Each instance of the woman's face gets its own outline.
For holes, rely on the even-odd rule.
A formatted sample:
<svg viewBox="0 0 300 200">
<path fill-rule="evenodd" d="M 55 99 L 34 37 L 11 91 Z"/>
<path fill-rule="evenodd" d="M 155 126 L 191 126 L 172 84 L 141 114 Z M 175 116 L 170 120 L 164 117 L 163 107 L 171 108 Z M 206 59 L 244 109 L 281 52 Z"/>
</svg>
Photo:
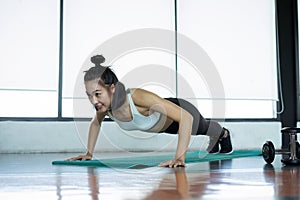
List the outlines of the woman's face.
<svg viewBox="0 0 300 200">
<path fill-rule="evenodd" d="M 112 100 L 112 95 L 114 92 L 114 85 L 111 85 L 109 89 L 110 91 L 105 87 L 101 86 L 98 82 L 98 80 L 91 80 L 93 81 L 89 81 L 85 82 L 86 93 L 90 101 L 97 110 L 99 112 L 105 112 L 110 109 Z"/>
</svg>

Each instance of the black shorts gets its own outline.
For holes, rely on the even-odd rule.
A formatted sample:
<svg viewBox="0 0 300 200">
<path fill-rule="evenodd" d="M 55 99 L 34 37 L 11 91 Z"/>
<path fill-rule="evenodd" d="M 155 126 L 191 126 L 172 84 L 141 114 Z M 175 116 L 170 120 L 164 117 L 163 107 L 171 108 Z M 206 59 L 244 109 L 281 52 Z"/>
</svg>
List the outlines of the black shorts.
<svg viewBox="0 0 300 200">
<path fill-rule="evenodd" d="M 187 101 L 183 99 L 177 98 L 164 98 L 167 100 L 179 106 L 191 114 L 193 117 L 192 135 L 206 135 L 210 124 L 210 121 L 205 119 L 194 105 Z M 178 132 L 179 126 L 178 122 L 175 122 L 175 121 L 164 131 L 162 132 L 173 134 L 177 134 Z"/>
</svg>

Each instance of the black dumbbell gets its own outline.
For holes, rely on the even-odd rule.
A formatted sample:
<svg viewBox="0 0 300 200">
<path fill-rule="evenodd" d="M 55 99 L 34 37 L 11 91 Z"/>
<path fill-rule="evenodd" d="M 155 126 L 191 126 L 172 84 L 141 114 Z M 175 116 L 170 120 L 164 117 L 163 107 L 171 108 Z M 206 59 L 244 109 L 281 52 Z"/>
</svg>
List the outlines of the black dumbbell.
<svg viewBox="0 0 300 200">
<path fill-rule="evenodd" d="M 265 161 L 269 164 L 270 164 L 274 161 L 275 155 L 275 148 L 272 142 L 270 141 L 268 141 L 263 145 L 262 150 L 262 154 Z"/>
<path fill-rule="evenodd" d="M 265 161 L 269 164 L 270 164 L 274 161 L 276 153 L 286 154 L 290 154 L 290 144 L 288 150 L 289 151 L 283 151 L 283 150 L 276 152 L 275 148 L 273 143 L 270 141 L 268 141 L 263 145 L 262 150 L 262 154 Z M 300 146 L 299 142 L 296 142 L 296 156 L 299 160 L 300 156 Z"/>
</svg>

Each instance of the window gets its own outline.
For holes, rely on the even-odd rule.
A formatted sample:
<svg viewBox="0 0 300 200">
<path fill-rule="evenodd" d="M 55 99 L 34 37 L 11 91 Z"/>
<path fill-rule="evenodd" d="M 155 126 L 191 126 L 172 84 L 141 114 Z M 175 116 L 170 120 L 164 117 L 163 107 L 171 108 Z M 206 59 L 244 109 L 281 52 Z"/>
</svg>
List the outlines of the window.
<svg viewBox="0 0 300 200">
<path fill-rule="evenodd" d="M 58 72 L 59 40 L 59 6 L 58 1 L 48 0 L 41 1 L 37 0 L 28 0 L 24 1 L 14 0 L 2 0 L 0 8 L 1 17 L 0 22 L 1 31 L 0 34 L 0 52 L 1 56 L 0 63 L 0 92 L 1 100 L 0 109 L 1 117 L 57 117 L 58 85 Z"/>
<path fill-rule="evenodd" d="M 147 41 L 150 37 L 140 38 L 148 35 L 145 33 L 133 30 L 154 28 L 165 29 L 174 31 L 174 4 L 173 0 L 140 0 L 116 1 L 106 0 L 102 1 L 94 0 L 87 2 L 84 0 L 65 0 L 64 8 L 64 51 L 63 55 L 64 59 L 63 86 L 63 117 L 92 117 L 94 110 L 87 99 L 83 82 L 83 72 L 93 65 L 89 60 L 92 55 L 101 54 L 107 59 L 104 65 L 111 65 L 120 80 L 128 87 L 141 87 L 157 91 L 161 91 L 160 95 L 165 96 L 175 90 L 175 55 L 169 54 L 163 51 L 146 46 L 137 42 L 138 38 L 142 41 Z M 161 75 L 170 82 L 163 86 L 152 80 L 148 79 L 149 75 L 146 71 L 139 73 L 143 70 L 155 69 L 159 66 L 166 66 Z M 175 45 L 175 39 L 170 41 L 171 45 Z M 129 38 L 122 39 L 127 36 Z M 174 72 L 171 75 L 170 71 Z"/>
<path fill-rule="evenodd" d="M 223 103 L 225 107 L 225 118 L 276 118 L 277 85 L 276 52 L 275 2 L 271 0 L 194 0 L 185 1 L 183 0 L 178 0 L 177 10 L 178 32 L 189 38 L 201 48 L 203 52 L 197 59 L 202 59 L 199 66 L 193 66 L 185 60 L 180 58 L 178 62 L 179 84 L 179 97 L 190 99 L 203 111 L 204 115 L 209 117 L 220 118 L 223 113 L 218 113 L 215 109 L 220 109 L 219 105 Z M 195 50 L 196 49 L 186 45 L 183 37 L 178 37 L 178 52 L 179 56 L 192 57 Z M 187 91 L 184 81 L 188 81 L 188 85 L 192 85 L 191 92 Z M 221 90 L 225 92 L 215 91 L 216 89 Z"/>
</svg>

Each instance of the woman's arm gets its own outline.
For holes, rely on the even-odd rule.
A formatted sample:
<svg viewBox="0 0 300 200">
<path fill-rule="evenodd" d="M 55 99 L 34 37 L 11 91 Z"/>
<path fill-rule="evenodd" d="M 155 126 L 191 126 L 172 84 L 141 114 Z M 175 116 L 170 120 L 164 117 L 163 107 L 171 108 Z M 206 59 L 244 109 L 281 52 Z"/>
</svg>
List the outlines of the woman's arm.
<svg viewBox="0 0 300 200">
<path fill-rule="evenodd" d="M 91 122 L 89 127 L 89 131 L 87 147 L 87 151 L 86 155 L 88 155 L 92 157 L 96 143 L 97 141 L 101 126 L 101 122 L 103 121 L 99 121 L 97 117 L 94 117 Z"/>
<path fill-rule="evenodd" d="M 179 123 L 178 138 L 178 142 L 176 151 L 174 159 L 165 161 L 159 164 L 160 167 L 169 167 L 173 168 L 182 166 L 183 168 L 185 165 L 185 158 L 188 147 L 190 141 L 192 128 L 193 119 L 192 115 L 183 109 L 181 109 L 180 119 L 177 122 Z M 175 119 L 176 121 L 176 118 L 172 119 L 174 120 Z"/>
<path fill-rule="evenodd" d="M 175 157 L 175 162 L 176 160 L 181 161 L 177 164 L 185 166 L 183 165 L 186 165 L 184 163 L 186 154 L 190 140 L 191 136 L 193 119 L 192 115 L 185 110 L 183 109 L 181 109 L 181 117 L 179 121 L 178 120 L 179 125 L 178 136 L 178 143 L 176 152 Z"/>
<path fill-rule="evenodd" d="M 94 150 L 101 127 L 101 123 L 104 118 L 105 115 L 101 114 L 96 114 L 96 116 L 92 119 L 90 123 L 88 136 L 87 151 L 85 155 L 79 155 L 79 156 L 68 159 L 69 160 L 71 161 L 76 160 L 90 160 L 92 159 Z"/>
<path fill-rule="evenodd" d="M 187 151 L 191 136 L 192 129 L 193 119 L 192 115 L 185 110 L 175 104 L 160 97 L 155 94 L 145 90 L 139 89 L 133 89 L 132 92 L 132 97 L 136 105 L 149 108 L 149 110 L 156 111 L 166 115 L 166 116 L 174 121 L 178 122 L 179 126 L 178 135 L 178 142 L 176 151 L 175 156 L 173 160 L 169 160 L 161 163 L 159 166 L 165 166 L 170 167 L 185 166 L 185 156 Z"/>
</svg>

